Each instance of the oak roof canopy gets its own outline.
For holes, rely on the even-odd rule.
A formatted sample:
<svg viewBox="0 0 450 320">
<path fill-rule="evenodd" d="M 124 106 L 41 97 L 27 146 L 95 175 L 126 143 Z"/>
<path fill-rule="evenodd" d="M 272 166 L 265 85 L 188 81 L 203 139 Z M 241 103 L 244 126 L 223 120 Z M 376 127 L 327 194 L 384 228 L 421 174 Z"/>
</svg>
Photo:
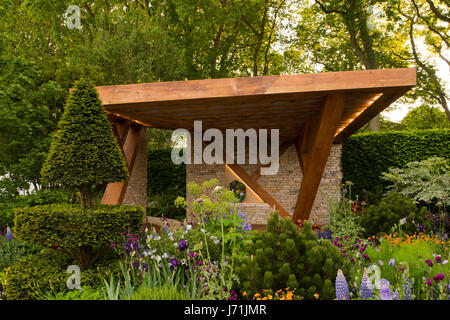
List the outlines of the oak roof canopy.
<svg viewBox="0 0 450 320">
<path fill-rule="evenodd" d="M 168 129 L 184 128 L 189 130 L 193 129 L 194 120 L 203 120 L 203 129 L 214 128 L 222 129 L 251 128 L 280 129 L 280 141 L 292 140 L 300 134 L 308 121 L 318 116 L 327 96 L 338 94 L 345 96 L 344 109 L 336 131 L 334 143 L 341 143 L 400 97 L 416 84 L 416 68 L 398 69 L 352 71 L 251 77 L 163 82 L 139 84 L 104 86 L 96 87 L 106 112 L 115 116 L 135 121 L 149 127 Z"/>
</svg>

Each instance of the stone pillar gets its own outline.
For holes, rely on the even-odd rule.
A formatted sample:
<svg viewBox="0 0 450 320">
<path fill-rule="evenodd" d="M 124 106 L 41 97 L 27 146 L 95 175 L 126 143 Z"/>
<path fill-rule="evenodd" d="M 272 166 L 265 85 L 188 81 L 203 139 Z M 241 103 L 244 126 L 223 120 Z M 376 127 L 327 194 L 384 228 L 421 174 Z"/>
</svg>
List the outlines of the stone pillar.
<svg viewBox="0 0 450 320">
<path fill-rule="evenodd" d="M 139 138 L 137 145 L 137 151 L 133 169 L 130 176 L 124 198 L 122 203 L 128 205 L 139 205 L 143 207 L 146 212 L 147 204 L 147 128 L 143 128 L 140 133 Z"/>
</svg>

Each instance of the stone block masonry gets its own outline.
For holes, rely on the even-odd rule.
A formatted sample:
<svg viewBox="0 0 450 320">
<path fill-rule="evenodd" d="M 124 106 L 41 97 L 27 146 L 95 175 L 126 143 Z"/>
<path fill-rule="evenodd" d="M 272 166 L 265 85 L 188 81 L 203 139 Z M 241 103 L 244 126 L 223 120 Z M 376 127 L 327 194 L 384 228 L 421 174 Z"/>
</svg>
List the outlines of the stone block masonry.
<svg viewBox="0 0 450 320">
<path fill-rule="evenodd" d="M 129 178 L 127 189 L 122 203 L 126 205 L 138 205 L 142 206 L 145 211 L 147 204 L 147 136 L 147 129 L 143 128 L 140 133 L 137 146 L 137 152 L 135 160 L 133 169 Z"/>
<path fill-rule="evenodd" d="M 295 147 L 291 146 L 280 158 L 280 165 L 278 173 L 275 175 L 259 176 L 258 183 L 268 192 L 292 215 L 294 210 L 302 179 L 302 172 L 299 164 Z M 336 143 L 332 148 L 325 168 L 311 214 L 309 220 L 320 225 L 324 225 L 329 222 L 328 209 L 330 199 L 340 199 L 340 188 L 342 181 L 341 156 L 342 145 Z M 222 186 L 228 188 L 227 182 L 225 165 L 186 164 L 186 183 L 193 182 L 199 183 L 213 178 L 217 178 Z M 268 204 L 259 202 L 244 202 L 241 209 L 249 216 L 249 221 L 253 224 L 265 224 L 269 216 L 272 209 Z M 247 173 L 252 174 L 256 169 L 258 165 L 241 165 Z M 190 208 L 188 205 L 188 212 L 187 216 L 189 221 L 190 215 Z M 188 197 L 188 204 L 192 203 L 193 199 Z"/>
</svg>

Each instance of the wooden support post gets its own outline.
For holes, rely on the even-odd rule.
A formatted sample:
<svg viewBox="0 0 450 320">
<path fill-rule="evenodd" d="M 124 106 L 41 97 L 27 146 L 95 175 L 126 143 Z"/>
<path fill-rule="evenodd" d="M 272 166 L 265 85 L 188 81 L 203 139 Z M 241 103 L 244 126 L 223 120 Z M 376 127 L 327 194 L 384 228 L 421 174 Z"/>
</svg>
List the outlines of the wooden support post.
<svg viewBox="0 0 450 320">
<path fill-rule="evenodd" d="M 137 151 L 137 145 L 139 136 L 141 131 L 143 127 L 139 125 L 134 125 L 130 126 L 125 122 L 117 131 L 120 136 L 118 138 L 119 141 L 123 141 L 123 145 L 121 147 L 123 153 L 126 161 L 129 174 L 130 177 L 134 166 L 134 161 L 136 157 Z M 110 205 L 121 204 L 124 198 L 128 183 L 128 181 L 123 181 L 119 182 L 113 182 L 108 184 L 104 193 L 101 203 Z"/>
<path fill-rule="evenodd" d="M 296 147 L 299 160 L 303 174 L 303 178 L 293 216 L 294 223 L 299 219 L 306 220 L 308 219 L 313 206 L 320 183 L 329 155 L 337 129 L 343 113 L 345 101 L 345 95 L 339 94 L 334 94 L 327 97 L 318 117 L 310 120 L 307 124 L 302 137 L 297 140 Z"/>
<path fill-rule="evenodd" d="M 241 179 L 265 202 L 276 209 L 282 217 L 286 217 L 290 216 L 286 209 L 280 204 L 260 185 L 253 179 L 251 177 L 239 164 L 227 164 L 232 171 Z"/>
</svg>

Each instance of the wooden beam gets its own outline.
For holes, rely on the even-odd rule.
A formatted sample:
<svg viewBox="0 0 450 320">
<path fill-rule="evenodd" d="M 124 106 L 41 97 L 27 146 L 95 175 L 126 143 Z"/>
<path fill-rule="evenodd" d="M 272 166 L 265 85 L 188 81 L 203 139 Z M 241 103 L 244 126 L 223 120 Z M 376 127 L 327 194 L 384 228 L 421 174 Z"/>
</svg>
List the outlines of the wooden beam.
<svg viewBox="0 0 450 320">
<path fill-rule="evenodd" d="M 338 125 L 341 120 L 345 102 L 345 95 L 339 94 L 327 96 L 325 101 L 318 117 L 310 121 L 305 130 L 301 143 L 297 143 L 297 151 L 302 168 L 303 177 L 296 204 L 293 216 L 293 222 L 297 221 L 298 219 L 307 220 L 310 214 L 331 149 Z"/>
<path fill-rule="evenodd" d="M 180 103 L 186 104 L 190 100 L 211 99 L 211 103 L 215 99 L 229 98 L 236 97 L 240 100 L 244 97 L 254 96 L 289 95 L 296 93 L 330 92 L 344 90 L 354 90 L 412 86 L 416 85 L 416 69 L 412 68 L 406 69 L 366 70 L 316 73 L 308 74 L 281 75 L 252 77 L 197 80 L 118 85 L 96 87 L 100 98 L 107 110 L 114 105 L 130 106 L 141 103 L 157 105 L 165 101 L 170 101 L 171 106 Z"/>
<path fill-rule="evenodd" d="M 272 207 L 276 209 L 282 217 L 289 217 L 290 215 L 284 207 L 276 201 L 276 199 L 271 196 L 266 190 L 253 179 L 251 177 L 239 164 L 227 164 L 231 170 L 255 192 L 261 199 Z"/>
<path fill-rule="evenodd" d="M 137 152 L 137 146 L 140 134 L 143 127 L 139 125 L 131 125 L 127 130 L 123 137 L 125 137 L 123 145 L 121 148 L 123 152 L 127 165 L 129 176 L 131 176 L 133 169 L 136 156 Z M 119 182 L 113 182 L 108 184 L 104 193 L 101 203 L 110 205 L 121 204 L 124 198 L 128 185 L 128 181 L 123 181 Z M 124 133 L 125 128 L 122 128 Z"/>
</svg>

